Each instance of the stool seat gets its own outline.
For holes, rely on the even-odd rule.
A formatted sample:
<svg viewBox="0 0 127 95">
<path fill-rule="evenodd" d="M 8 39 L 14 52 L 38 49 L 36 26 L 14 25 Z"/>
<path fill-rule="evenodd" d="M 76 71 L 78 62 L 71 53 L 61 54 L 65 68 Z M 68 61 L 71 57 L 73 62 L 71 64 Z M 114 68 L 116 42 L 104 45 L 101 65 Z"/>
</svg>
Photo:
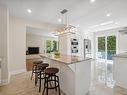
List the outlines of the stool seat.
<svg viewBox="0 0 127 95">
<path fill-rule="evenodd" d="M 45 71 L 45 74 L 48 75 L 54 75 L 59 72 L 59 69 L 58 68 L 50 67 L 51 68 L 47 68 Z"/>
<path fill-rule="evenodd" d="M 34 61 L 33 64 L 35 65 L 43 63 L 43 61 L 41 60 L 37 61 Z"/>
<path fill-rule="evenodd" d="M 45 70 L 45 76 L 44 89 L 42 95 L 44 95 L 45 90 L 46 88 L 46 95 L 48 95 L 48 89 L 55 89 L 57 92 L 57 89 L 58 87 L 59 95 L 61 95 L 59 82 L 59 78 L 56 74 L 60 71 L 59 70 L 58 68 L 51 67 L 46 69 Z M 52 86 L 52 82 L 54 85 L 55 86 Z M 49 86 L 49 84 L 50 84 L 50 85 Z"/>
<path fill-rule="evenodd" d="M 34 61 L 33 63 L 32 70 L 31 81 L 33 77 L 34 72 L 35 73 L 36 73 L 37 67 L 37 65 L 43 63 L 43 61 L 41 60 L 37 60 L 39 61 Z"/>
<path fill-rule="evenodd" d="M 41 63 L 43 64 L 38 64 L 37 67 L 39 70 L 45 70 L 47 66 L 48 68 L 49 64 L 47 63 Z"/>
<path fill-rule="evenodd" d="M 44 79 L 45 74 L 44 71 L 46 68 L 47 67 L 50 65 L 47 63 L 41 63 L 43 64 L 38 64 L 37 67 L 38 69 L 36 75 L 36 82 L 35 82 L 37 85 L 37 81 L 39 78 L 39 93 L 41 90 L 41 79 Z"/>
</svg>

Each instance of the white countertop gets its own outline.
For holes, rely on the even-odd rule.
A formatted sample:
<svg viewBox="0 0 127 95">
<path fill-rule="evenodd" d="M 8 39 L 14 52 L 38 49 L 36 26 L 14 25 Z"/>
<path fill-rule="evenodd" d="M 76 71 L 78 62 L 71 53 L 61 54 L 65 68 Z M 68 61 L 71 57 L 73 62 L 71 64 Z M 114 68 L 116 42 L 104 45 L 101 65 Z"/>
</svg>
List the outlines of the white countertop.
<svg viewBox="0 0 127 95">
<path fill-rule="evenodd" d="M 44 57 L 57 61 L 68 64 L 71 64 L 80 62 L 90 60 L 92 59 L 88 57 L 83 58 L 85 57 L 78 56 L 64 55 L 60 54 L 60 57 L 56 58 L 55 58 L 54 54 L 48 55 L 50 54 L 40 54 L 40 56 Z"/>
<path fill-rule="evenodd" d="M 114 57 L 125 58 L 127 58 L 127 53 L 122 53 L 114 55 Z"/>
</svg>

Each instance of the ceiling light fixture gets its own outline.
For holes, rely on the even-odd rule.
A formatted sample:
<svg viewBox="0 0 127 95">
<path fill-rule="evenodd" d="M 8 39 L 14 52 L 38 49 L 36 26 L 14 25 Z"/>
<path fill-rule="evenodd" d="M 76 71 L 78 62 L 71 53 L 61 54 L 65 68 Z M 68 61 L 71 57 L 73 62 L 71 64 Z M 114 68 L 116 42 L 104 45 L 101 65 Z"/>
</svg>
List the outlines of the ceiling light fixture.
<svg viewBox="0 0 127 95">
<path fill-rule="evenodd" d="M 61 25 L 59 25 L 59 26 L 56 30 L 55 34 L 57 35 L 68 34 L 66 33 L 75 34 L 77 30 L 77 27 L 72 25 L 68 24 L 67 14 L 68 10 L 66 9 L 65 9 L 60 12 L 62 16 L 62 18 L 58 20 L 61 21 Z"/>
<path fill-rule="evenodd" d="M 27 9 L 28 14 L 29 13 L 32 13 L 32 10 L 31 9 Z"/>
<path fill-rule="evenodd" d="M 94 4 L 95 0 L 90 0 L 92 4 L 93 2 Z"/>
<path fill-rule="evenodd" d="M 110 17 L 111 15 L 111 13 L 109 13 L 105 16 Z"/>
</svg>

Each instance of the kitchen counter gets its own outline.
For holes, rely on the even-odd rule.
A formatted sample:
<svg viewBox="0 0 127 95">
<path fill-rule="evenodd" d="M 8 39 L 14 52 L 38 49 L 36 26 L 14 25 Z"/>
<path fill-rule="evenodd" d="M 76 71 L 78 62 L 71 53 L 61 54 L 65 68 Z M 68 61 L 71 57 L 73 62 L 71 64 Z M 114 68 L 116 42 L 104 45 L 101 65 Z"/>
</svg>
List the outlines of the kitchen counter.
<svg viewBox="0 0 127 95">
<path fill-rule="evenodd" d="M 67 64 L 71 64 L 84 61 L 89 60 L 92 58 L 84 57 L 86 58 L 77 56 L 66 55 L 62 55 L 61 53 L 60 57 L 56 58 L 55 58 L 54 54 L 49 54 L 51 55 L 47 54 L 40 54 L 41 57 L 44 57 L 57 61 Z"/>
<path fill-rule="evenodd" d="M 117 54 L 112 57 L 115 57 L 126 58 L 127 58 L 127 53 L 119 53 L 121 54 Z"/>
</svg>

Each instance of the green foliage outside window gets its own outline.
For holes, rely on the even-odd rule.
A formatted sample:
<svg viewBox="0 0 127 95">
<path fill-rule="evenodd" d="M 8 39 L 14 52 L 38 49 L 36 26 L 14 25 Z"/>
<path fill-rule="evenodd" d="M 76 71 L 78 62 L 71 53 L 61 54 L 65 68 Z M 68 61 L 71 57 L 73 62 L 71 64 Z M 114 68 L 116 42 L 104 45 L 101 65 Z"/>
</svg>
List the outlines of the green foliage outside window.
<svg viewBox="0 0 127 95">
<path fill-rule="evenodd" d="M 98 52 L 104 52 L 105 50 L 105 37 L 98 37 Z"/>
<path fill-rule="evenodd" d="M 114 54 L 116 54 L 116 36 L 108 36 L 107 39 L 107 53 Z"/>
<path fill-rule="evenodd" d="M 98 52 L 102 52 L 101 53 L 102 58 L 105 58 L 106 50 L 106 46 L 107 48 L 107 58 L 108 60 L 112 60 L 112 57 L 115 53 L 116 55 L 116 36 L 107 36 L 107 47 L 106 44 L 106 37 L 98 37 Z"/>
<path fill-rule="evenodd" d="M 57 51 L 57 41 L 53 40 L 54 41 L 48 40 L 46 42 L 46 53 L 49 53 Z"/>
</svg>

